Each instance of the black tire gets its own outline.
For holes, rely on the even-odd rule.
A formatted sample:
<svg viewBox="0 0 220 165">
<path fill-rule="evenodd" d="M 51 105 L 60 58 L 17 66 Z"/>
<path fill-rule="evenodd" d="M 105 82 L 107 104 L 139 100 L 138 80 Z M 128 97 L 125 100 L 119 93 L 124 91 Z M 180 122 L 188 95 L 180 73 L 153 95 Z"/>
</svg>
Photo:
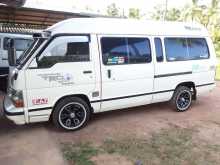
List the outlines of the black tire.
<svg viewBox="0 0 220 165">
<path fill-rule="evenodd" d="M 88 122 L 90 118 L 91 114 L 90 107 L 83 99 L 76 97 L 70 97 L 62 100 L 57 104 L 54 110 L 52 115 L 52 119 L 54 124 L 57 128 L 69 131 L 75 131 L 80 129 L 84 127 Z"/>
<path fill-rule="evenodd" d="M 170 102 L 171 102 L 171 104 L 172 108 L 178 112 L 182 112 L 187 111 L 190 107 L 192 103 L 192 93 L 190 89 L 190 88 L 184 86 L 180 86 L 178 87 L 177 87 Z"/>
</svg>

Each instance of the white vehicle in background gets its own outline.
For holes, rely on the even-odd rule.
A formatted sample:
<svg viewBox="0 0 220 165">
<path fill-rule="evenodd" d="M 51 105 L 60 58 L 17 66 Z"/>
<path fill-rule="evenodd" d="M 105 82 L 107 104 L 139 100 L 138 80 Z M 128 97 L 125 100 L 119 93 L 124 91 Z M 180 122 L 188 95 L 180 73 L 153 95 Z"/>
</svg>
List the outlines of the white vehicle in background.
<svg viewBox="0 0 220 165">
<path fill-rule="evenodd" d="M 10 72 L 8 96 L 4 99 L 4 110 L 7 117 L 18 124 L 46 121 L 52 119 L 55 125 L 66 130 L 76 130 L 83 127 L 89 120 L 91 114 L 106 111 L 131 107 L 160 102 L 170 101 L 173 108 L 180 112 L 186 111 L 198 96 L 212 90 L 215 85 L 216 56 L 213 44 L 206 29 L 202 25 L 193 23 L 140 21 L 123 19 L 83 18 L 65 20 L 56 24 L 40 34 L 34 35 L 35 39 L 33 45 L 27 50 L 19 64 Z M 14 66 L 14 62 L 10 59 L 11 66 Z M 13 48 L 10 53 L 13 57 Z"/>
<path fill-rule="evenodd" d="M 8 43 L 10 39 L 14 39 L 15 44 L 16 54 L 17 58 L 19 59 L 22 53 L 30 46 L 33 41 L 32 35 L 22 34 L 4 33 L 0 33 L 0 81 L 6 81 L 8 74 L 9 70 L 8 57 Z M 3 85 L 2 83 L 1 85 Z"/>
</svg>

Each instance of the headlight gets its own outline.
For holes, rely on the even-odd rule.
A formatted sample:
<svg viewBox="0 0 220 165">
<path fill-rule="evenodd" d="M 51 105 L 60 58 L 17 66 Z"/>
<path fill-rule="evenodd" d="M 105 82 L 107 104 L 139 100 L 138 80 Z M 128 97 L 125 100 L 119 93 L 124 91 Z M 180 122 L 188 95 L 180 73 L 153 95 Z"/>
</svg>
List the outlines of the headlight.
<svg viewBox="0 0 220 165">
<path fill-rule="evenodd" d="M 22 91 L 11 89 L 8 90 L 8 95 L 11 99 L 15 107 L 19 108 L 24 107 L 23 95 Z"/>
</svg>

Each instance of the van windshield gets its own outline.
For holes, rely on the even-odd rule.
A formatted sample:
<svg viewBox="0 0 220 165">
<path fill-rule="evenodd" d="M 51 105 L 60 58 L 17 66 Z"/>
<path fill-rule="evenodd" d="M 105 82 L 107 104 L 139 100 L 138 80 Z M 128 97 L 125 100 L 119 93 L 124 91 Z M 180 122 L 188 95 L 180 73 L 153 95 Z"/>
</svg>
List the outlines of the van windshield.
<svg viewBox="0 0 220 165">
<path fill-rule="evenodd" d="M 28 48 L 29 48 L 33 41 L 32 39 L 15 39 L 14 42 L 16 51 L 24 51 Z"/>
<path fill-rule="evenodd" d="M 33 41 L 33 39 L 29 39 L 17 38 L 13 38 L 14 40 L 14 44 L 16 51 L 24 51 L 28 48 L 29 48 Z M 4 50 L 8 50 L 8 41 L 12 38 L 6 37 L 4 38 L 4 42 L 3 44 Z"/>
<path fill-rule="evenodd" d="M 46 39 L 47 38 L 35 38 L 31 45 L 30 45 L 28 49 L 25 50 L 22 54 L 17 60 L 17 67 L 18 69 L 22 67 L 31 56 L 43 43 Z"/>
</svg>

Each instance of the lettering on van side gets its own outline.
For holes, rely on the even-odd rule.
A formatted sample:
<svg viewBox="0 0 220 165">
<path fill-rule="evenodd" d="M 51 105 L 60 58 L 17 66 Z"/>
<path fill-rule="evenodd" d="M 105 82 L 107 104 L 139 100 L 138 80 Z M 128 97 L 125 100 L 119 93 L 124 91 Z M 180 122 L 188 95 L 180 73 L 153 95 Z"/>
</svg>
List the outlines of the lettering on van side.
<svg viewBox="0 0 220 165">
<path fill-rule="evenodd" d="M 48 98 L 39 98 L 37 99 L 33 99 L 32 102 L 33 105 L 39 105 L 48 104 Z"/>
<path fill-rule="evenodd" d="M 72 85 L 74 84 L 73 80 L 73 76 L 71 74 L 67 73 L 61 74 L 63 73 L 50 73 L 48 74 L 38 74 L 38 76 L 39 76 L 45 80 L 51 82 L 55 82 L 59 83 L 63 85 Z"/>
</svg>

